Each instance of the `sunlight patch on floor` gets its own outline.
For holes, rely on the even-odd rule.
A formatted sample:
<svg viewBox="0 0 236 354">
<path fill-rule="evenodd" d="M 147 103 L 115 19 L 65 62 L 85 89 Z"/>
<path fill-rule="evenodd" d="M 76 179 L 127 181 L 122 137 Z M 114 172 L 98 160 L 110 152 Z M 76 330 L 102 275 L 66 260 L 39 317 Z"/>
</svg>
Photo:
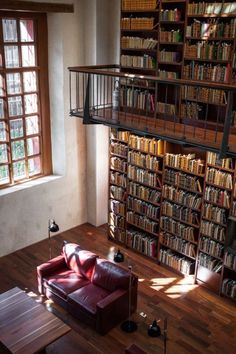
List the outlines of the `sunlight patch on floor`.
<svg viewBox="0 0 236 354">
<path fill-rule="evenodd" d="M 151 288 L 154 290 L 158 291 L 164 288 L 175 281 L 176 281 L 176 278 L 152 278 L 151 281 L 152 283 L 150 287 Z"/>
</svg>

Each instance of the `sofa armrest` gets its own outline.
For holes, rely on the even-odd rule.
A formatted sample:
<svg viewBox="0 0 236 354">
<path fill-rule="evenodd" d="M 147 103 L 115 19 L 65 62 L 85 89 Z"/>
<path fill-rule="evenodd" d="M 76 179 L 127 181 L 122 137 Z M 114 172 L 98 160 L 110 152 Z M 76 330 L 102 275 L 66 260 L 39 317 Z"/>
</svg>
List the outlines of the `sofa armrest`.
<svg viewBox="0 0 236 354">
<path fill-rule="evenodd" d="M 41 294 L 43 294 L 43 277 L 47 276 L 51 274 L 57 270 L 62 268 L 65 267 L 66 267 L 66 265 L 64 257 L 60 255 L 50 260 L 49 261 L 38 266 L 37 267 L 38 288 L 38 289 Z"/>
<path fill-rule="evenodd" d="M 120 298 L 124 295 L 127 294 L 127 290 L 121 289 L 117 289 L 117 290 L 110 294 L 108 296 L 97 303 L 97 308 L 98 308 L 102 310 L 106 309 L 110 307 L 116 306 L 115 302 L 119 302 Z"/>
</svg>

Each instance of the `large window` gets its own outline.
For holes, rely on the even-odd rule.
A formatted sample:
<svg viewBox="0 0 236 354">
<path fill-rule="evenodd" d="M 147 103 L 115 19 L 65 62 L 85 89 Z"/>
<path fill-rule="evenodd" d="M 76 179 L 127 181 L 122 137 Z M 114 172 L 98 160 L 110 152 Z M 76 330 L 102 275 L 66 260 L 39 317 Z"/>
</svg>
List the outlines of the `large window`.
<svg viewBox="0 0 236 354">
<path fill-rule="evenodd" d="M 47 35 L 46 16 L 42 14 L 29 14 L 0 12 L 0 189 L 7 186 L 51 173 L 50 125 L 48 91 L 47 60 Z"/>
</svg>

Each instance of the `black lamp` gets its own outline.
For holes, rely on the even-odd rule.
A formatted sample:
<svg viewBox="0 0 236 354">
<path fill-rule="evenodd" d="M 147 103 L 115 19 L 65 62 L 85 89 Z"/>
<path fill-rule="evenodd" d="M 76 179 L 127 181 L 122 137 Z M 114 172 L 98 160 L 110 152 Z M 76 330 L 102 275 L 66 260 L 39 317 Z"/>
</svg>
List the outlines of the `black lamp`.
<svg viewBox="0 0 236 354">
<path fill-rule="evenodd" d="M 49 256 L 50 260 L 52 258 L 51 243 L 51 232 L 54 233 L 59 231 L 59 227 L 56 223 L 55 220 L 51 219 L 49 219 L 48 224 L 48 232 L 49 248 Z"/>
<path fill-rule="evenodd" d="M 161 335 L 161 330 L 159 325 L 158 325 L 156 320 L 154 320 L 152 324 L 152 325 L 149 326 L 148 331 L 148 335 L 152 337 L 157 337 Z"/>
<path fill-rule="evenodd" d="M 132 266 L 129 266 L 130 275 L 129 280 L 129 302 L 128 306 L 129 315 L 128 320 L 124 321 L 121 325 L 121 328 L 124 332 L 131 333 L 137 330 L 137 325 L 134 321 L 130 320 L 131 312 L 131 295 L 132 271 Z"/>
<path fill-rule="evenodd" d="M 119 248 L 116 253 L 114 255 L 114 261 L 118 263 L 123 262 L 124 260 L 124 256 L 122 252 L 121 252 Z"/>
</svg>

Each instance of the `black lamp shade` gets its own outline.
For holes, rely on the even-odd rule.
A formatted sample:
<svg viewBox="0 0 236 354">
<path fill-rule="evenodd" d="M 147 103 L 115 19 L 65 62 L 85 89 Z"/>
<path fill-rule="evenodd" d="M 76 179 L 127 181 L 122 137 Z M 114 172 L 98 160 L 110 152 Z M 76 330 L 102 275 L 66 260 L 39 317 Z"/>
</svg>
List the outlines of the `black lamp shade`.
<svg viewBox="0 0 236 354">
<path fill-rule="evenodd" d="M 123 262 L 124 261 L 124 257 L 123 252 L 122 254 L 119 248 L 117 252 L 117 253 L 114 254 L 114 261 L 118 263 Z"/>
<path fill-rule="evenodd" d="M 49 224 L 49 227 L 48 228 L 50 232 L 55 233 L 53 232 L 58 232 L 59 231 L 59 227 L 55 222 L 53 219 Z"/>
<path fill-rule="evenodd" d="M 151 324 L 148 330 L 148 335 L 152 337 L 157 337 L 161 335 L 161 331 L 159 325 L 158 327 L 157 322 L 155 319 L 152 324 L 152 326 Z"/>
</svg>

